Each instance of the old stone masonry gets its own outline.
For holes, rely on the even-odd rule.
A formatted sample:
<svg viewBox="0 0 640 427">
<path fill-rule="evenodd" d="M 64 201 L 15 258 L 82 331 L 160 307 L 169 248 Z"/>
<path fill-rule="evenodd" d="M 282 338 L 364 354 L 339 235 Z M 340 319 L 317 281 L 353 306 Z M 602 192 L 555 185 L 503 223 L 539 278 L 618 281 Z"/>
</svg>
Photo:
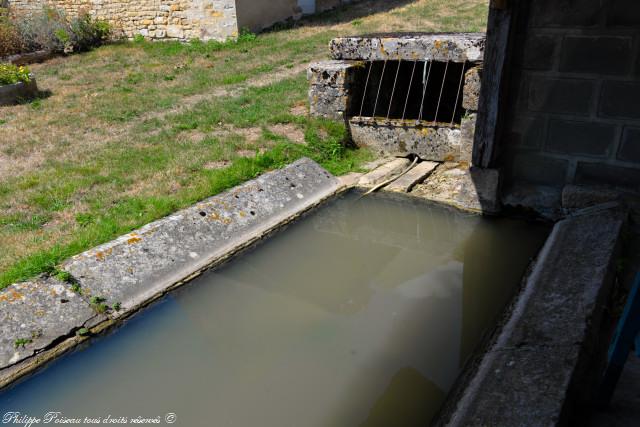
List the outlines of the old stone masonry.
<svg viewBox="0 0 640 427">
<path fill-rule="evenodd" d="M 225 41 L 230 38 L 234 38 L 245 28 L 252 31 L 258 31 L 289 19 L 298 19 L 304 14 L 310 14 L 330 9 L 353 0 L 4 0 L 13 13 L 26 14 L 41 10 L 45 5 L 65 12 L 69 18 L 85 12 L 96 18 L 107 21 L 125 37 L 132 38 L 138 34 L 150 39 L 164 39 L 185 41 L 193 39 Z"/>
</svg>

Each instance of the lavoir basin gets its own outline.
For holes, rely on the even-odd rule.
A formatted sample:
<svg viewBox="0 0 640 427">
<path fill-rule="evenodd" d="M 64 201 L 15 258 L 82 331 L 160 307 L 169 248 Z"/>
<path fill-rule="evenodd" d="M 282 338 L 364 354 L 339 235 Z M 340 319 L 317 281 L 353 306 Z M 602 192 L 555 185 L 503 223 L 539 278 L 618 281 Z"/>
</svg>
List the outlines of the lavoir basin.
<svg viewBox="0 0 640 427">
<path fill-rule="evenodd" d="M 222 266 L 208 272 L 129 319 L 122 326 L 59 359 L 0 394 L 0 413 L 15 412 L 41 418 L 49 411 L 68 419 L 141 419 L 186 426 L 425 426 L 436 415 L 466 362 L 493 327 L 518 288 L 527 267 L 544 242 L 550 228 L 542 224 L 472 215 L 414 198 L 384 194 L 363 197 L 354 190 L 337 197 Z"/>
</svg>

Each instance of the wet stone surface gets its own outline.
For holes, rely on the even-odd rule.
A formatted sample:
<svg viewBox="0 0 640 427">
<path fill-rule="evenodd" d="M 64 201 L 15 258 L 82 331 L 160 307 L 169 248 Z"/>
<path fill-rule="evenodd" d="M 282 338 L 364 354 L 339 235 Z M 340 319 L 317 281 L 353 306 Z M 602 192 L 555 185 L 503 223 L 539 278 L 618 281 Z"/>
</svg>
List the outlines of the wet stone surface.
<svg viewBox="0 0 640 427">
<path fill-rule="evenodd" d="M 0 292 L 0 370 L 16 363 L 51 345 L 57 339 L 74 333 L 76 329 L 80 328 L 97 316 L 96 312 L 77 294 L 72 291 L 69 285 L 52 278 L 41 277 L 30 281 L 12 285 Z"/>
<path fill-rule="evenodd" d="M 460 209 L 478 212 L 495 213 L 500 210 L 500 205 L 498 192 L 499 182 L 499 172 L 494 169 L 482 169 L 473 167 L 469 168 L 466 164 L 444 163 L 422 184 L 416 185 L 411 194 L 420 197 L 454 206 Z"/>
<path fill-rule="evenodd" d="M 165 291 L 172 286 L 253 240 L 258 238 L 277 225 L 335 193 L 339 186 L 338 181 L 313 161 L 302 159 L 280 170 L 269 173 L 151 224 L 111 242 L 76 256 L 65 263 L 63 268 L 74 276 L 89 295 L 105 298 L 107 305 L 121 304 L 122 310 L 114 315 L 121 315 Z"/>
</svg>

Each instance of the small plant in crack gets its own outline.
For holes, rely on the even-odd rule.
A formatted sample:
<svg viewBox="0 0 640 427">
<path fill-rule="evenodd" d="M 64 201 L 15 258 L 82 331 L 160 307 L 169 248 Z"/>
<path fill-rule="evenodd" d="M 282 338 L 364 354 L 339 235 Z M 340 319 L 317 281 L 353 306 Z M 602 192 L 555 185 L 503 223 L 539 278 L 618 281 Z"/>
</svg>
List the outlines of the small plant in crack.
<svg viewBox="0 0 640 427">
<path fill-rule="evenodd" d="M 17 349 L 22 348 L 24 349 L 26 345 L 30 344 L 32 341 L 32 339 L 30 338 L 19 338 L 14 341 L 14 348 Z"/>
<path fill-rule="evenodd" d="M 113 304 L 112 309 L 115 311 L 120 311 L 121 309 L 121 303 L 119 302 L 117 302 Z"/>
<path fill-rule="evenodd" d="M 90 303 L 94 309 L 97 313 L 102 314 L 108 311 L 109 307 L 106 303 L 105 305 L 106 298 L 99 296 L 94 296 L 90 298 Z"/>
<path fill-rule="evenodd" d="M 90 332 L 87 328 L 83 327 L 76 331 L 76 335 L 82 337 L 87 336 L 91 333 Z"/>
</svg>

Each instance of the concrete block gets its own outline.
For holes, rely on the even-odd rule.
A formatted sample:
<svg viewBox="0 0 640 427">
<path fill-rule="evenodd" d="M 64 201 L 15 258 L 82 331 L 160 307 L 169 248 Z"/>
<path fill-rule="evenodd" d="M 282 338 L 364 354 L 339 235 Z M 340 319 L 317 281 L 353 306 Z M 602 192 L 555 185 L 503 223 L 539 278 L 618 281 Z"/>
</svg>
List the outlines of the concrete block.
<svg viewBox="0 0 640 427">
<path fill-rule="evenodd" d="M 546 118 L 539 116 L 529 117 L 522 115 L 520 115 L 511 122 L 511 129 L 506 132 L 505 139 L 509 145 L 531 148 L 538 148 L 543 146 L 546 133 L 545 134 Z"/>
<path fill-rule="evenodd" d="M 384 188 L 386 190 L 406 193 L 412 190 L 414 186 L 423 182 L 426 178 L 430 176 L 439 165 L 439 163 L 427 161 L 423 161 L 417 165 L 406 174 L 401 177 Z"/>
<path fill-rule="evenodd" d="M 417 34 L 395 35 L 377 35 L 369 37 L 345 37 L 333 39 L 330 43 L 330 49 L 333 59 L 344 60 L 424 60 L 464 62 L 464 61 L 477 62 L 483 61 L 486 35 L 482 33 L 468 33 L 464 34 Z"/>
<path fill-rule="evenodd" d="M 476 113 L 467 115 L 462 118 L 460 130 L 461 130 L 460 143 L 460 155 L 459 160 L 462 162 L 466 162 L 470 164 L 472 161 L 473 145 L 474 143 L 477 115 Z"/>
<path fill-rule="evenodd" d="M 52 278 L 42 277 L 30 281 L 11 285 L 0 292 L 0 370 L 17 363 L 48 347 L 55 341 L 62 337 L 75 336 L 75 331 L 99 315 L 77 294 L 72 292 L 69 285 Z"/>
<path fill-rule="evenodd" d="M 605 12 L 604 7 L 604 3 L 600 0 L 584 0 L 580 1 L 572 0 L 539 0 L 531 3 L 531 25 L 535 27 L 553 27 L 557 26 L 568 27 L 589 27 L 596 26 Z"/>
<path fill-rule="evenodd" d="M 575 184 L 586 185 L 610 185 L 631 191 L 640 192 L 640 169 L 612 165 L 599 163 L 585 162 L 578 162 L 575 179 Z"/>
<path fill-rule="evenodd" d="M 610 26 L 620 26 L 637 28 L 640 24 L 640 3 L 635 0 L 609 0 L 609 13 L 607 23 Z"/>
<path fill-rule="evenodd" d="M 522 151 L 513 155 L 511 161 L 507 163 L 509 174 L 512 180 L 521 183 L 562 187 L 567 180 L 568 161 L 547 156 L 541 153 L 527 152 Z"/>
<path fill-rule="evenodd" d="M 623 134 L 620 148 L 618 152 L 618 159 L 626 161 L 635 162 L 640 163 L 640 127 L 626 127 L 623 132 Z"/>
<path fill-rule="evenodd" d="M 474 67 L 466 71 L 463 92 L 463 96 L 462 107 L 467 110 L 477 111 L 479 102 L 481 87 L 481 67 Z"/>
<path fill-rule="evenodd" d="M 561 189 L 557 187 L 542 185 L 521 184 L 517 183 L 508 186 L 503 193 L 501 199 L 503 205 L 527 211 L 532 211 L 543 218 L 553 221 L 557 220 L 562 216 L 561 205 Z"/>
<path fill-rule="evenodd" d="M 584 155 L 598 157 L 604 157 L 608 156 L 613 148 L 614 138 L 616 135 L 616 125 L 564 120 L 558 119 L 551 119 L 549 125 L 548 137 L 546 147 L 548 150 L 567 154 Z"/>
<path fill-rule="evenodd" d="M 592 73 L 608 75 L 625 75 L 629 73 L 631 69 L 633 56 L 632 53 L 632 37 L 604 37 L 568 36 L 563 40 L 560 67 L 560 71 L 578 73 Z"/>
<path fill-rule="evenodd" d="M 308 159 L 302 159 L 282 169 L 268 173 L 233 189 L 150 224 L 136 231 L 74 257 L 64 263 L 63 268 L 74 276 L 90 295 L 104 297 L 108 306 L 120 301 L 123 310 L 114 315 L 122 315 L 161 295 L 186 279 L 195 275 L 262 237 L 275 228 L 335 193 L 339 187 L 339 182 L 316 163 Z"/>
<path fill-rule="evenodd" d="M 640 105 L 640 82 L 606 81 L 603 84 L 602 91 L 599 103 L 599 115 L 603 117 L 640 119 L 640 108 L 637 107 Z"/>
<path fill-rule="evenodd" d="M 598 205 L 605 203 L 616 202 L 622 199 L 621 193 L 612 188 L 604 186 L 592 186 L 566 185 L 562 191 L 562 207 L 566 210 L 584 209 L 585 208 Z"/>
<path fill-rule="evenodd" d="M 567 113 L 581 115 L 588 115 L 590 111 L 591 101 L 595 91 L 595 82 L 586 80 L 566 79 L 560 79 L 540 77 L 532 77 L 528 83 L 528 102 L 527 106 L 529 110 L 550 113 Z"/>
<path fill-rule="evenodd" d="M 625 221 L 625 213 L 612 209 L 594 211 L 558 222 L 544 246 L 508 320 L 490 350 L 483 358 L 474 377 L 465 391 L 449 424 L 453 426 L 552 426 L 565 424 L 568 408 L 576 391 L 575 386 L 584 373 L 583 366 L 595 346 L 604 307 L 611 288 L 617 254 Z"/>
<path fill-rule="evenodd" d="M 554 63 L 556 51 L 558 44 L 559 37 L 553 36 L 532 35 L 527 38 L 525 43 L 523 55 L 523 68 L 533 70 L 550 70 Z"/>
<path fill-rule="evenodd" d="M 500 204 L 498 192 L 499 184 L 499 172 L 494 169 L 484 169 L 451 163 L 446 163 L 437 168 L 424 183 L 415 186 L 411 194 L 441 203 L 447 204 L 463 210 L 488 213 L 497 213 L 500 209 Z"/>
<path fill-rule="evenodd" d="M 365 65 L 363 61 L 351 61 L 334 60 L 330 61 L 323 61 L 310 64 L 307 70 L 307 78 L 311 85 L 342 87 L 353 82 L 353 78 L 354 74 L 349 72 L 355 69 L 362 69 Z"/>
<path fill-rule="evenodd" d="M 461 156 L 461 129 L 449 127 L 429 127 L 426 122 L 417 126 L 413 122 L 409 123 L 398 120 L 393 120 L 378 122 L 372 118 L 353 118 L 349 123 L 353 141 L 357 146 L 371 148 L 374 152 L 383 155 L 403 156 L 414 153 L 424 160 L 437 161 L 459 161 Z"/>
<path fill-rule="evenodd" d="M 358 185 L 364 187 L 372 187 L 402 173 L 411 163 L 407 158 L 398 158 L 384 164 L 371 171 L 360 178 Z"/>
</svg>

